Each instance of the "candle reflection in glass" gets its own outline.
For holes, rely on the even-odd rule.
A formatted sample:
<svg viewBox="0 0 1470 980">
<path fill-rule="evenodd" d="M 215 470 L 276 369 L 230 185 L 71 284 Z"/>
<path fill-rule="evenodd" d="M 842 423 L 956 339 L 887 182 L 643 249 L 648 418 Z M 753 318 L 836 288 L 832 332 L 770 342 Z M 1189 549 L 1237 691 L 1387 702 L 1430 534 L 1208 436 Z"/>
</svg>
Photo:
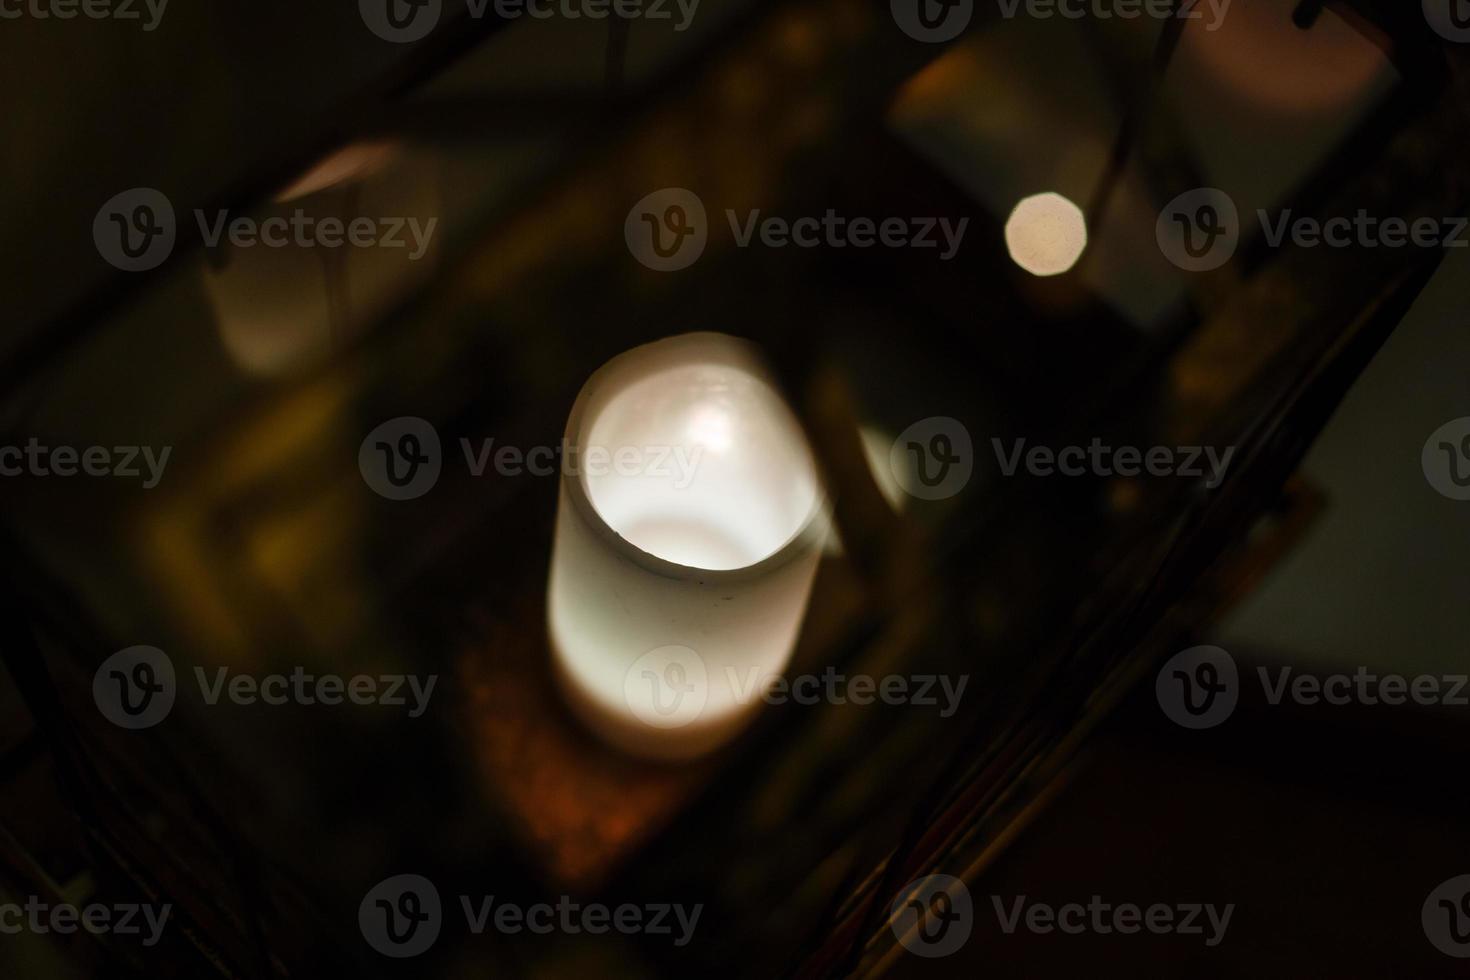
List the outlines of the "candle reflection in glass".
<svg viewBox="0 0 1470 980">
<path fill-rule="evenodd" d="M 439 198 L 435 175 L 407 148 L 390 142 L 356 142 L 343 147 L 304 171 L 271 199 L 245 215 L 259 232 L 247 247 L 230 243 L 233 214 L 208 214 L 209 236 L 219 235 L 201 263 L 205 291 L 216 316 L 222 345 L 239 367 L 254 375 L 274 376 L 301 368 L 347 343 L 373 319 L 430 277 L 437 257 Z"/>
</svg>

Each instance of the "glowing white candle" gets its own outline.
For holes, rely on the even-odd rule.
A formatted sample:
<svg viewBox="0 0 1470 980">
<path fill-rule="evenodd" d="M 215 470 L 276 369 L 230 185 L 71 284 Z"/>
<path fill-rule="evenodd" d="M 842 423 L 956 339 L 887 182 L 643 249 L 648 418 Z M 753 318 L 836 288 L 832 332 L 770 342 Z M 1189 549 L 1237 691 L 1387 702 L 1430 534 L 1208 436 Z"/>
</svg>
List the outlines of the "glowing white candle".
<svg viewBox="0 0 1470 980">
<path fill-rule="evenodd" d="M 747 343 L 721 334 L 696 332 L 649 344 L 616 357 L 587 380 L 567 423 L 547 612 L 557 674 L 570 705 L 593 730 L 625 750 L 658 758 L 688 758 L 711 750 L 737 734 L 752 717 L 764 688 L 787 664 L 802 619 L 825 534 L 824 502 L 814 461 L 799 426 Z"/>
</svg>

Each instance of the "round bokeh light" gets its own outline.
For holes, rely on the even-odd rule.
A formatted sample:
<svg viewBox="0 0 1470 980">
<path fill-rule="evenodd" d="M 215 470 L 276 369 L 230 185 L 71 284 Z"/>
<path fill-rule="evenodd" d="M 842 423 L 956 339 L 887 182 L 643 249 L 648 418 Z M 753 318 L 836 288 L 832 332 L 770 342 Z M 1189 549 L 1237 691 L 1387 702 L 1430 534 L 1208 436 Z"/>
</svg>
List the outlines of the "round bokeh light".
<svg viewBox="0 0 1470 980">
<path fill-rule="evenodd" d="M 1087 245 L 1087 228 L 1083 212 L 1067 198 L 1053 191 L 1023 198 L 1015 207 L 1005 225 L 1005 237 L 1010 257 L 1022 268 L 1035 276 L 1054 276 L 1070 270 L 1079 260 Z"/>
</svg>

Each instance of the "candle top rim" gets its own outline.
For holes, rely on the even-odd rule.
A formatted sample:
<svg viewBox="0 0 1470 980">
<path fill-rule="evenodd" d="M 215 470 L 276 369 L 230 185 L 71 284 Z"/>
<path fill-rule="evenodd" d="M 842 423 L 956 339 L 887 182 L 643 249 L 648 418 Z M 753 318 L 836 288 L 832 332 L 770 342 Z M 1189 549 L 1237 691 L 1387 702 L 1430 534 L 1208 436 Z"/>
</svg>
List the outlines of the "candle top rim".
<svg viewBox="0 0 1470 980">
<path fill-rule="evenodd" d="M 566 427 L 566 441 L 575 445 L 596 419 L 587 417 L 588 407 L 603 398 L 602 408 L 616 396 L 608 394 L 609 388 L 627 389 L 638 382 L 666 372 L 706 365 L 735 371 L 768 390 L 777 409 L 789 416 L 812 481 L 812 501 L 788 535 L 754 561 L 731 567 L 711 567 L 682 563 L 645 549 L 615 528 L 594 502 L 585 471 L 570 473 L 564 464 L 560 475 L 562 487 L 588 524 L 619 552 L 658 575 L 683 580 L 732 582 L 760 576 L 822 545 L 828 501 L 811 448 L 784 397 L 774 383 L 753 342 L 711 330 L 672 335 L 625 351 L 603 364 L 585 382 L 574 403 Z"/>
</svg>

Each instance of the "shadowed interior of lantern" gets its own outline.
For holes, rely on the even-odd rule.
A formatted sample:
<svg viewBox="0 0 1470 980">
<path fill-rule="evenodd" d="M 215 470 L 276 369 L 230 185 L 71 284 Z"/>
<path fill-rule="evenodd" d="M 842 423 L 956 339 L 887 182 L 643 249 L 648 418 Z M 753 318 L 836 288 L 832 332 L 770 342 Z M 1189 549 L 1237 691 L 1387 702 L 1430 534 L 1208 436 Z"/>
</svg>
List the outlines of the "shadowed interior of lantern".
<svg viewBox="0 0 1470 980">
<path fill-rule="evenodd" d="M 810 518 L 818 498 L 816 471 L 802 432 L 780 396 L 761 378 L 729 364 L 697 363 L 664 369 L 604 394 L 591 404 L 578 454 L 584 484 L 596 512 L 617 533 L 642 550 L 677 564 L 714 570 L 748 567 L 778 551 Z"/>
</svg>

